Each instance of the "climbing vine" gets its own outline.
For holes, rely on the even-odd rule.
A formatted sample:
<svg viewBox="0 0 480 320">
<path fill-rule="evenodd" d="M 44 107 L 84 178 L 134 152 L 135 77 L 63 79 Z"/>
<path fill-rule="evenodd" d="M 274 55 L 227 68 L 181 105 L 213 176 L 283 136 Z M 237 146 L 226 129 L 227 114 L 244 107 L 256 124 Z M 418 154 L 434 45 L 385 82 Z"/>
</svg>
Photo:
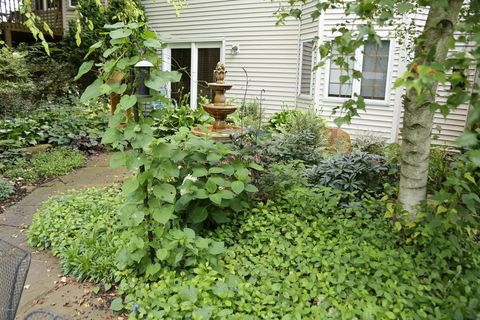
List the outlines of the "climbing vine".
<svg viewBox="0 0 480 320">
<path fill-rule="evenodd" d="M 160 112 L 145 113 L 141 106 L 145 101 L 136 95 L 138 72 L 134 66 L 141 60 L 148 60 L 154 66 L 145 82 L 152 95 L 152 99 L 167 99 L 159 93 L 169 81 L 179 81 L 180 74 L 176 72 L 164 72 L 159 69 L 160 61 L 156 52 L 165 46 L 152 31 L 145 29 L 141 23 L 105 25 L 109 31 L 103 39 L 91 46 L 89 54 L 99 49 L 104 60 L 98 66 L 98 78 L 83 92 L 82 101 L 113 94 L 121 96 L 104 136 L 102 142 L 120 150 L 111 157 L 111 167 L 125 166 L 135 174 L 124 182 L 122 189 L 126 200 L 118 212 L 124 229 L 122 237 L 127 245 L 117 253 L 117 262 L 120 269 L 131 268 L 153 279 L 162 266 L 188 268 L 203 260 L 215 266 L 217 256 L 223 252 L 223 244 L 197 235 L 205 228 L 228 222 L 234 214 L 248 206 L 247 194 L 258 191 L 251 183 L 251 170 L 262 170 L 255 163 L 243 163 L 229 146 L 205 138 L 193 137 L 188 128 L 181 128 L 172 136 L 160 138 L 155 137 L 152 125 Z M 94 68 L 94 61 L 90 60 L 83 63 L 78 73 L 77 79 Z M 118 73 L 124 74 L 123 81 L 114 83 L 111 78 Z"/>
</svg>

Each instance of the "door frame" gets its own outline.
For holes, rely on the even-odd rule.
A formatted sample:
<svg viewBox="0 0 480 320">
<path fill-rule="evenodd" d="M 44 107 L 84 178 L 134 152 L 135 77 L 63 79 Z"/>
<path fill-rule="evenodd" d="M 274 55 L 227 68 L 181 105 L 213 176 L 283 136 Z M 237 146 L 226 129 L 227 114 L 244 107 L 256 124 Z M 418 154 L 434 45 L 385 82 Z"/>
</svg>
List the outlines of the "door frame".
<svg viewBox="0 0 480 320">
<path fill-rule="evenodd" d="M 203 41 L 199 40 L 185 40 L 183 41 L 179 41 L 168 43 L 166 48 L 162 49 L 162 71 L 171 71 L 171 49 L 180 49 L 191 48 L 191 57 L 190 102 L 190 106 L 193 110 L 197 108 L 197 98 L 198 90 L 197 92 L 198 72 L 198 48 L 220 48 L 220 61 L 224 63 L 225 61 L 225 40 L 220 40 L 216 41 L 212 40 L 207 40 Z M 167 83 L 167 97 L 171 98 L 171 83 Z"/>
</svg>

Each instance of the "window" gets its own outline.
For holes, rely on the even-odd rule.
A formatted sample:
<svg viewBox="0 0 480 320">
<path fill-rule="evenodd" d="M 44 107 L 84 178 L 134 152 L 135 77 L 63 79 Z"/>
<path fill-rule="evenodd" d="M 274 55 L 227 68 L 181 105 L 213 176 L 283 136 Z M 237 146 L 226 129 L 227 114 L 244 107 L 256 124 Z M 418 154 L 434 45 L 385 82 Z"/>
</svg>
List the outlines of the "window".
<svg viewBox="0 0 480 320">
<path fill-rule="evenodd" d="M 334 44 L 332 48 L 332 60 L 330 65 L 329 82 L 329 86 L 328 95 L 332 97 L 345 97 L 349 98 L 352 96 L 353 80 L 352 75 L 353 61 L 351 61 L 350 57 L 347 57 L 345 62 L 349 64 L 348 73 L 345 67 L 341 67 L 335 63 L 336 59 L 345 59 L 345 57 L 342 57 L 336 49 Z M 342 83 L 341 77 L 348 75 L 349 79 L 345 82 Z"/>
<path fill-rule="evenodd" d="M 366 43 L 364 47 L 364 53 L 362 69 L 362 78 L 360 95 L 366 99 L 383 100 L 385 99 L 387 79 L 389 54 L 389 41 L 383 40 L 379 46 L 377 43 Z"/>
<path fill-rule="evenodd" d="M 69 6 L 72 7 L 72 8 L 77 6 L 78 2 L 78 0 L 69 0 Z"/>
<path fill-rule="evenodd" d="M 390 50 L 390 40 L 382 40 L 380 44 L 373 42 L 366 42 L 362 50 L 358 50 L 355 54 L 356 61 L 362 63 L 357 65 L 348 57 L 344 57 L 338 53 L 334 45 L 332 49 L 332 59 L 330 65 L 328 87 L 328 97 L 335 97 L 350 98 L 355 92 L 366 99 L 377 100 L 385 100 L 386 96 L 388 76 L 388 69 Z M 334 61 L 337 59 L 345 59 L 349 63 L 348 74 L 345 67 L 340 67 Z M 352 76 L 353 69 L 362 70 L 362 80 L 354 80 Z M 350 76 L 346 82 L 342 83 L 342 76 Z M 360 56 L 363 50 L 363 57 Z"/>
<path fill-rule="evenodd" d="M 302 43 L 302 60 L 301 69 L 300 90 L 300 94 L 311 95 L 312 79 L 313 57 L 313 41 L 307 41 Z"/>
</svg>

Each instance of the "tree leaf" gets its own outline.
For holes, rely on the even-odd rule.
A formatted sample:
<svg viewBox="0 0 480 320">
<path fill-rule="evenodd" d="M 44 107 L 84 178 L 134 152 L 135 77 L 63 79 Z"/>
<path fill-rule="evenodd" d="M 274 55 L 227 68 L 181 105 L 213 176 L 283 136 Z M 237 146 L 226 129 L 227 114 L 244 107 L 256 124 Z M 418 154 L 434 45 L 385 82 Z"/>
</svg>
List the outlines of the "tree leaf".
<svg viewBox="0 0 480 320">
<path fill-rule="evenodd" d="M 123 184 L 122 189 L 125 194 L 128 194 L 134 192 L 140 186 L 136 177 L 131 177 L 127 179 L 126 179 Z"/>
<path fill-rule="evenodd" d="M 126 164 L 126 160 L 125 153 L 121 152 L 117 152 L 113 154 L 112 155 L 110 158 L 110 167 L 113 168 L 118 168 L 125 165 Z"/>
<path fill-rule="evenodd" d="M 101 79 L 97 79 L 91 84 L 86 88 L 80 99 L 83 102 L 90 100 L 99 96 L 102 95 L 100 88 L 103 84 L 103 82 Z"/>
<path fill-rule="evenodd" d="M 132 30 L 124 28 L 120 29 L 116 29 L 112 31 L 109 33 L 111 38 L 114 39 L 119 39 L 128 37 L 132 34 Z"/>
<path fill-rule="evenodd" d="M 74 79 L 74 81 L 76 81 L 82 77 L 82 76 L 90 71 L 94 64 L 94 61 L 92 60 L 84 62 L 83 62 L 79 69 L 77 74 Z"/>
<path fill-rule="evenodd" d="M 159 92 L 163 90 L 166 84 L 170 82 L 178 82 L 181 78 L 182 74 L 180 72 L 174 71 L 163 71 L 154 69 L 149 76 L 145 81 L 145 84 L 147 87 Z"/>
</svg>

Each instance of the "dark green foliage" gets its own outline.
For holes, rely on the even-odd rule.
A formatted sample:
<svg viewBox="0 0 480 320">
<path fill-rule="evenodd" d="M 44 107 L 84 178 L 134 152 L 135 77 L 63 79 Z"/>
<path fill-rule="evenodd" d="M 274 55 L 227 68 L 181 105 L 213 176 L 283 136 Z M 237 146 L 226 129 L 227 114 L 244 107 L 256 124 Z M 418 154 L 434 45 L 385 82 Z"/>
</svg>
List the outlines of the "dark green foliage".
<svg viewBox="0 0 480 320">
<path fill-rule="evenodd" d="M 456 156 L 454 152 L 443 147 L 435 147 L 435 146 L 431 148 L 429 162 L 428 187 L 429 193 L 433 193 L 437 190 L 440 190 L 447 177 L 452 172 L 452 166 L 455 161 Z"/>
<path fill-rule="evenodd" d="M 71 146 L 79 149 L 83 151 L 94 151 L 99 149 L 99 141 L 108 123 L 106 106 L 100 103 L 87 105 L 72 101 L 65 100 L 61 104 L 50 106 L 40 107 L 35 110 L 30 112 L 20 113 L 17 117 L 12 119 L 0 120 L 0 142 L 2 142 L 1 150 L 9 150 L 44 143 L 49 143 L 58 146 Z"/>
<path fill-rule="evenodd" d="M 40 249 L 50 249 L 54 255 L 58 256 L 64 272 L 75 277 L 80 280 L 89 279 L 108 282 L 113 280 L 115 268 L 115 259 L 111 259 L 123 244 L 120 238 L 119 216 L 115 213 L 122 201 L 118 194 L 118 190 L 112 189 L 88 189 L 81 191 L 74 191 L 54 197 L 45 202 L 41 209 L 34 214 L 33 221 L 27 236 L 29 244 Z"/>
<path fill-rule="evenodd" d="M 273 198 L 290 190 L 297 187 L 307 187 L 307 180 L 304 176 L 305 167 L 302 161 L 297 160 L 293 160 L 285 163 L 274 163 L 264 169 L 265 170 L 259 174 L 254 184 L 259 188 L 258 196 L 263 199 L 268 199 Z"/>
<path fill-rule="evenodd" d="M 7 47 L 1 47 L 0 51 L 0 112 L 1 116 L 13 114 L 18 111 L 30 107 L 31 102 L 29 96 L 35 85 L 32 80 L 30 71 L 27 63 L 26 54 L 22 52 L 16 52 Z"/>
<path fill-rule="evenodd" d="M 387 164 L 386 158 L 381 156 L 359 151 L 356 151 L 345 155 L 341 154 L 321 161 L 319 164 L 307 169 L 305 173 L 310 185 L 321 185 L 331 187 L 336 189 L 353 193 L 360 197 L 367 193 L 372 195 L 382 193 L 384 183 L 394 183 L 396 180 L 397 167 L 392 164 Z"/>
<path fill-rule="evenodd" d="M 317 136 L 308 130 L 303 132 L 295 133 L 286 132 L 284 133 L 274 133 L 270 138 L 264 137 L 255 145 L 252 148 L 253 155 L 262 165 L 267 166 L 273 163 L 286 162 L 294 160 L 300 160 L 307 164 L 313 165 L 323 158 L 323 157 L 320 147 L 317 143 Z"/>
<path fill-rule="evenodd" d="M 2 201 L 9 198 L 15 191 L 14 186 L 8 181 L 1 177 L 0 178 L 0 201 Z"/>
<path fill-rule="evenodd" d="M 21 178 L 28 182 L 34 182 L 39 179 L 56 177 L 67 174 L 76 169 L 84 165 L 85 161 L 85 156 L 80 152 L 67 148 L 63 147 L 41 153 L 35 154 L 29 159 L 18 163 L 12 166 L 7 166 L 4 172 L 4 175 L 12 178 Z"/>
<path fill-rule="evenodd" d="M 50 56 L 46 54 L 43 47 L 39 43 L 27 46 L 22 46 L 16 49 L 25 54 L 26 63 L 29 69 L 31 81 L 34 83 L 34 88 L 29 94 L 29 98 L 33 106 L 38 106 L 39 101 L 59 102 L 60 98 L 73 94 L 78 92 L 76 85 L 73 81 L 76 71 L 76 66 L 68 62 L 68 56 L 69 52 L 65 50 L 59 44 L 53 43 L 49 43 L 50 52 Z"/>
</svg>

